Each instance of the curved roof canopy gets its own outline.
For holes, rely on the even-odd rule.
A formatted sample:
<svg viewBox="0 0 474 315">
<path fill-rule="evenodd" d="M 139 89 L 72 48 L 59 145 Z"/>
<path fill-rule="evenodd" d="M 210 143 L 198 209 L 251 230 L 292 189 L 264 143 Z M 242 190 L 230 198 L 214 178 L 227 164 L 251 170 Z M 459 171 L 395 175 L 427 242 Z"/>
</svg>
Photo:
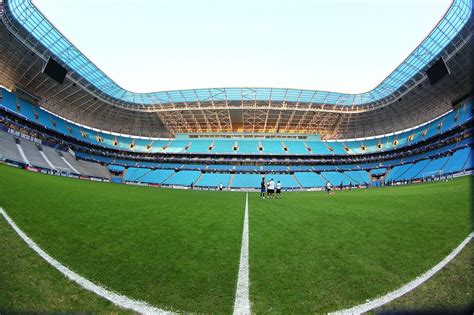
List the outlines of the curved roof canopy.
<svg viewBox="0 0 474 315">
<path fill-rule="evenodd" d="M 103 94 L 115 101 L 131 106 L 150 106 L 159 104 L 216 101 L 261 101 L 298 102 L 325 104 L 339 106 L 361 106 L 380 101 L 390 96 L 407 83 L 410 79 L 429 65 L 457 35 L 470 18 L 472 7 L 472 0 L 453 0 L 452 4 L 442 19 L 424 40 L 395 70 L 376 87 L 370 91 L 358 94 L 347 94 L 314 90 L 285 89 L 281 88 L 218 88 L 166 91 L 147 93 L 137 93 L 125 90 L 117 84 L 86 57 L 53 26 L 32 3 L 31 0 L 6 0 L 5 4 L 13 19 L 45 47 L 67 68 L 79 75 Z"/>
</svg>

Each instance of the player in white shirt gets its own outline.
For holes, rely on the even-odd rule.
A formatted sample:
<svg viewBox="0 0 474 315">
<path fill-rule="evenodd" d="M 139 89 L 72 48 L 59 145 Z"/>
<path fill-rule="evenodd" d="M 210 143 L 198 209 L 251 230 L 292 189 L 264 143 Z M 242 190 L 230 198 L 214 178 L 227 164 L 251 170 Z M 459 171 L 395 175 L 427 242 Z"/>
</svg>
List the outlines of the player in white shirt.
<svg viewBox="0 0 474 315">
<path fill-rule="evenodd" d="M 281 185 L 280 181 L 278 181 L 276 187 L 276 197 L 281 197 Z"/>
<path fill-rule="evenodd" d="M 221 182 L 219 185 L 219 190 L 222 191 L 223 190 L 223 186 Z"/>
<path fill-rule="evenodd" d="M 325 190 L 326 188 L 326 193 L 329 195 L 333 194 L 332 190 L 332 186 L 330 182 L 328 180 L 326 183 Z"/>
<path fill-rule="evenodd" d="M 268 194 L 269 198 L 273 198 L 274 194 L 275 186 L 275 182 L 274 184 L 273 178 L 271 179 L 270 180 L 268 184 Z"/>
</svg>

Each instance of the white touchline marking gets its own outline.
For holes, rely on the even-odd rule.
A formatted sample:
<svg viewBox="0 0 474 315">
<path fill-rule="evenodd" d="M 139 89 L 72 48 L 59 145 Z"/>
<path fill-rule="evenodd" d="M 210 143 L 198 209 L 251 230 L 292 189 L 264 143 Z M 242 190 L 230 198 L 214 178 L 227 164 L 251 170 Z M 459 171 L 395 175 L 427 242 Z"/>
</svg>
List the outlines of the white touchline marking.
<svg viewBox="0 0 474 315">
<path fill-rule="evenodd" d="M 0 213 L 25 243 L 39 255 L 48 263 L 71 280 L 77 283 L 83 288 L 96 294 L 110 301 L 120 307 L 128 309 L 144 314 L 175 314 L 175 313 L 157 308 L 143 301 L 132 299 L 114 292 L 90 281 L 71 270 L 50 256 L 25 234 L 8 215 L 4 209 L 0 206 Z M 390 302 L 404 295 L 417 287 L 429 279 L 444 267 L 459 254 L 462 249 L 474 238 L 474 232 L 472 232 L 446 257 L 431 269 L 415 279 L 396 290 L 370 301 L 350 308 L 329 313 L 330 314 L 355 314 L 364 313 Z M 251 314 L 251 310 L 249 296 L 249 248 L 248 207 L 248 192 L 246 198 L 243 234 L 238 279 L 237 288 L 233 314 Z"/>
<path fill-rule="evenodd" d="M 28 246 L 32 249 L 48 263 L 71 280 L 77 283 L 83 288 L 96 294 L 110 301 L 116 305 L 123 308 L 128 309 L 144 314 L 173 314 L 172 312 L 166 311 L 147 304 L 146 302 L 132 299 L 114 292 L 101 286 L 97 285 L 85 278 L 79 275 L 62 264 L 50 256 L 43 250 L 20 229 L 8 215 L 3 208 L 0 207 L 0 212 L 5 219 L 9 224 Z"/>
<path fill-rule="evenodd" d="M 249 296 L 249 236 L 248 213 L 248 192 L 246 195 L 245 209 L 243 231 L 241 250 L 238 278 L 233 315 L 247 314 L 251 314 L 251 310 Z"/>
<path fill-rule="evenodd" d="M 429 279 L 448 264 L 451 260 L 455 258 L 460 252 L 469 242 L 474 236 L 474 232 L 468 235 L 458 246 L 446 257 L 440 262 L 432 268 L 412 281 L 404 285 L 398 289 L 387 294 L 359 305 L 346 309 L 337 311 L 329 314 L 357 314 L 364 313 L 388 303 L 402 296 L 411 291 Z"/>
</svg>

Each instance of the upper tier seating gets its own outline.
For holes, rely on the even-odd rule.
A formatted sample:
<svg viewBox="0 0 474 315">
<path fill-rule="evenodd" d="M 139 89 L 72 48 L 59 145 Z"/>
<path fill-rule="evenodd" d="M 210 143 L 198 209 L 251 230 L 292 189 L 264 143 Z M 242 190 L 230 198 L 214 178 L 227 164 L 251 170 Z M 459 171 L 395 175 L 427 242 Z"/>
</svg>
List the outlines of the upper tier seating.
<svg viewBox="0 0 474 315">
<path fill-rule="evenodd" d="M 223 140 L 216 141 L 215 140 L 214 145 L 211 151 L 211 153 L 233 153 L 234 151 L 233 149 L 236 142 L 237 141 L 233 140 L 221 139 Z"/>
<path fill-rule="evenodd" d="M 16 94 L 11 93 L 0 87 L 0 106 L 13 114 L 19 115 L 32 122 L 71 137 L 99 146 L 131 151 L 153 153 L 161 152 L 168 153 L 199 153 L 232 154 L 277 154 L 281 155 L 292 154 L 344 155 L 351 154 L 362 154 L 399 148 L 442 133 L 467 122 L 472 119 L 472 101 L 469 101 L 460 107 L 429 123 L 412 130 L 405 131 L 398 134 L 372 139 L 340 141 L 326 141 L 286 139 L 204 139 L 184 139 L 180 137 L 174 140 L 158 139 L 140 139 L 96 131 L 70 123 L 38 107 L 17 98 Z M 208 149 L 212 144 L 212 150 Z"/>
<path fill-rule="evenodd" d="M 284 144 L 287 147 L 289 155 L 290 154 L 308 154 L 309 152 L 304 141 L 296 141 L 286 140 L 285 139 Z"/>
<path fill-rule="evenodd" d="M 238 150 L 234 152 L 244 154 L 259 154 L 260 152 L 258 148 L 259 147 L 259 143 L 258 141 L 248 140 L 238 140 L 237 143 Z"/>
<path fill-rule="evenodd" d="M 263 149 L 262 153 L 267 154 L 284 154 L 286 153 L 283 148 L 282 143 L 282 141 L 276 140 L 264 140 L 266 141 L 261 141 Z"/>
<path fill-rule="evenodd" d="M 191 146 L 189 148 L 186 152 L 193 153 L 207 153 L 209 152 L 209 148 L 213 142 L 214 141 L 209 140 L 205 140 L 199 141 L 201 140 L 195 140 L 191 142 Z"/>
</svg>

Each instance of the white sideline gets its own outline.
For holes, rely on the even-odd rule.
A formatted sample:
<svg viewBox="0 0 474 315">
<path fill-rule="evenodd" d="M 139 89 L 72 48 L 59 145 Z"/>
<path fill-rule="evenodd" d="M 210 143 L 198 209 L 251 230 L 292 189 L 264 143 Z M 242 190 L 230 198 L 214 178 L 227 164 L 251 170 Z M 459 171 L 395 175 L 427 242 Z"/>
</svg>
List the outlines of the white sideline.
<svg viewBox="0 0 474 315">
<path fill-rule="evenodd" d="M 432 268 L 423 274 L 396 290 L 389 293 L 385 295 L 356 306 L 346 309 L 330 313 L 331 314 L 357 314 L 364 313 L 379 307 L 396 299 L 404 295 L 417 287 L 429 279 L 448 264 L 451 260 L 455 258 L 459 253 L 469 242 L 474 236 L 474 232 L 468 235 L 458 246 L 446 257 L 440 262 Z"/>
<path fill-rule="evenodd" d="M 248 192 L 246 195 L 245 209 L 243 231 L 241 250 L 238 278 L 233 315 L 247 314 L 251 314 L 251 310 L 249 296 L 249 237 L 248 214 Z"/>
<path fill-rule="evenodd" d="M 123 308 L 128 309 L 144 314 L 174 314 L 172 313 L 152 306 L 143 301 L 134 300 L 114 292 L 101 286 L 97 285 L 85 278 L 79 275 L 62 264 L 50 256 L 44 251 L 20 229 L 8 215 L 3 208 L 0 207 L 0 213 L 15 231 L 23 240 L 32 249 L 48 263 L 68 278 L 78 284 L 83 288 L 96 294 L 108 300 L 118 306 Z"/>
</svg>

